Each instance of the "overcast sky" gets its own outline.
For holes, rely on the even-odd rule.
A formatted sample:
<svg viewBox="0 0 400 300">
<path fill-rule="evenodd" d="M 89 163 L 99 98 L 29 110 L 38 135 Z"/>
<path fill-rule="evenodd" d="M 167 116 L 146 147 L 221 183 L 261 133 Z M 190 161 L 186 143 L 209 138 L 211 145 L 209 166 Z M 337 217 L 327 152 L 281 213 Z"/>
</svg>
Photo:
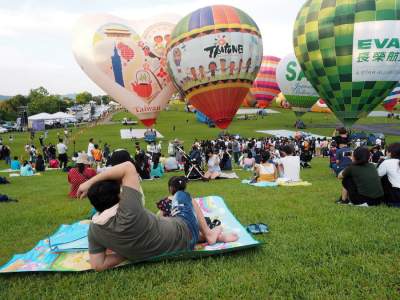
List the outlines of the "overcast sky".
<svg viewBox="0 0 400 300">
<path fill-rule="evenodd" d="M 88 91 L 94 94 L 99 94 L 103 93 L 80 69 L 73 56 L 71 49 L 71 36 L 72 28 L 77 18 L 84 14 L 91 13 L 109 13 L 123 18 L 135 20 L 166 13 L 178 14 L 182 17 L 196 9 L 205 6 L 215 4 L 227 4 L 240 8 L 251 16 L 256 22 L 261 30 L 264 46 L 264 55 L 275 55 L 281 57 L 292 51 L 292 30 L 294 21 L 298 11 L 305 0 L 157 0 L 70 0 L 63 1 L 47 0 L 22 0 L 16 1 L 0 0 L 0 95 L 27 94 L 31 88 L 43 86 L 53 93 L 63 94 Z"/>
</svg>

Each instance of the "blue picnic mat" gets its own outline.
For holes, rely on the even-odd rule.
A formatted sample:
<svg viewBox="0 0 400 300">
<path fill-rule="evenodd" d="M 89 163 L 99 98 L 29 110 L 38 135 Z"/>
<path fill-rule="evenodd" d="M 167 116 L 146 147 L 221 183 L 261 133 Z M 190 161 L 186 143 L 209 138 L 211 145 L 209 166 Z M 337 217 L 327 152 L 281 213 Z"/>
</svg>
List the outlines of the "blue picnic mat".
<svg viewBox="0 0 400 300">
<path fill-rule="evenodd" d="M 17 254 L 12 257 L 10 261 L 0 268 L 0 273 L 55 271 L 62 272 L 68 271 L 75 272 L 90 270 L 88 248 L 87 233 L 90 221 L 86 220 L 69 225 L 61 225 L 57 231 L 50 237 L 40 241 L 32 250 L 23 254 Z M 225 232 L 234 232 L 238 234 L 239 238 L 236 242 L 228 243 L 218 243 L 213 245 L 203 244 L 197 244 L 194 251 L 184 251 L 172 253 L 168 253 L 147 259 L 146 261 L 152 261 L 170 258 L 189 258 L 200 257 L 241 250 L 256 247 L 262 244 L 253 238 L 233 215 L 221 197 L 215 196 L 195 198 L 198 203 L 205 216 L 214 219 L 219 219 Z"/>
</svg>

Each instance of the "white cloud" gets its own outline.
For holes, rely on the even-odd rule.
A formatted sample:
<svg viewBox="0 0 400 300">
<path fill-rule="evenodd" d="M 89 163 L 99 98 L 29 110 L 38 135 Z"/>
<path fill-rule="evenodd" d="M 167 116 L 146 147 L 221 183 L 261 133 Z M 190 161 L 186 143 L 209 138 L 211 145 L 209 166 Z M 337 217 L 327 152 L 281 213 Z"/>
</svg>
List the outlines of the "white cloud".
<svg viewBox="0 0 400 300">
<path fill-rule="evenodd" d="M 84 5 L 76 4 L 77 0 L 70 3 L 51 2 L 52 6 L 39 5 L 40 1 L 22 1 L 22 5 L 17 8 L 0 8 L 0 54 L 3 59 L 0 60 L 0 79 L 2 83 L 0 87 L 0 94 L 28 93 L 31 88 L 43 85 L 52 92 L 63 93 L 85 90 L 95 93 L 101 93 L 100 89 L 82 72 L 73 58 L 70 43 L 72 29 L 79 16 L 85 13 L 97 13 L 104 12 L 128 19 L 139 20 L 146 16 L 152 17 L 166 13 L 184 16 L 198 8 L 215 4 L 215 0 L 167 1 L 158 2 L 146 0 L 148 5 L 142 1 L 139 5 L 135 5 L 134 0 L 128 8 L 130 1 L 102 1 L 91 10 L 90 6 L 92 2 L 84 1 Z M 304 0 L 218 0 L 219 4 L 227 4 L 240 8 L 251 16 L 259 26 L 263 36 L 265 55 L 276 55 L 281 57 L 292 51 L 292 28 L 296 14 Z M 104 11 L 95 11 L 98 6 Z"/>
<path fill-rule="evenodd" d="M 25 10 L 19 11 L 0 9 L 0 36 L 4 35 L 8 37 L 12 36 L 17 37 L 23 35 L 27 35 L 36 34 L 41 35 L 52 34 L 56 35 L 68 33 L 70 30 L 73 23 L 80 14 L 69 13 L 61 11 L 36 11 L 26 12 Z"/>
</svg>

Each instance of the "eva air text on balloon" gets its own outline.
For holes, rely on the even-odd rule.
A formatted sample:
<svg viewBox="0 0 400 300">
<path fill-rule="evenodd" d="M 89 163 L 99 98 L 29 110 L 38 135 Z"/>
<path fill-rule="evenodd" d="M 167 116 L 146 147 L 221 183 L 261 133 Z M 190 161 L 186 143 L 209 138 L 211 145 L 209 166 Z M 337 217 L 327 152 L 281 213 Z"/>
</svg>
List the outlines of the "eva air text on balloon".
<svg viewBox="0 0 400 300">
<path fill-rule="evenodd" d="M 396 81 L 400 80 L 400 73 L 393 66 L 400 66 L 400 21 L 379 21 L 360 23 L 355 24 L 354 32 L 353 55 L 353 81 Z"/>
</svg>

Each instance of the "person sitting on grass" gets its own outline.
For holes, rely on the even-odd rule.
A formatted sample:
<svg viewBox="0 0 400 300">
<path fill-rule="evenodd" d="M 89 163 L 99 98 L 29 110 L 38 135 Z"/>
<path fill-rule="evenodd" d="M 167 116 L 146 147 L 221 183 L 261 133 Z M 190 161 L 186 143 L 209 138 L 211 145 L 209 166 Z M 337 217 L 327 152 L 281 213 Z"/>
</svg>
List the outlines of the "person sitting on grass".
<svg viewBox="0 0 400 300">
<path fill-rule="evenodd" d="M 20 170 L 20 176 L 33 176 L 34 174 L 34 173 L 33 169 L 31 165 L 28 161 L 24 161 L 22 166 Z"/>
<path fill-rule="evenodd" d="M 163 177 L 164 173 L 164 168 L 161 162 L 160 161 L 160 156 L 162 156 L 158 153 L 155 153 L 153 156 L 153 160 L 151 163 L 151 167 L 150 174 L 151 178 L 159 178 Z"/>
<path fill-rule="evenodd" d="M 165 171 L 167 172 L 171 172 L 179 170 L 179 166 L 178 162 L 175 157 L 176 156 L 170 156 L 166 158 L 165 157 L 164 163 Z"/>
<path fill-rule="evenodd" d="M 328 150 L 329 162 L 329 166 L 332 171 L 335 172 L 336 168 L 336 158 L 337 146 L 336 141 L 332 141 L 330 147 L 329 152 Z"/>
<path fill-rule="evenodd" d="M 345 169 L 338 175 L 338 179 L 342 179 L 342 186 L 343 186 L 341 198 L 336 202 L 342 204 L 347 204 L 351 203 L 355 205 L 361 205 L 365 203 L 369 206 L 378 205 L 382 202 L 384 193 L 378 173 L 374 164 L 369 163 L 370 153 L 366 147 L 359 147 L 354 150 L 352 157 L 352 164 Z"/>
<path fill-rule="evenodd" d="M 278 162 L 279 166 L 279 170 L 282 178 L 290 182 L 297 182 L 301 181 L 300 176 L 300 157 L 298 156 L 294 156 L 294 147 L 291 145 L 286 145 L 282 147 L 281 152 L 281 157 Z"/>
<path fill-rule="evenodd" d="M 268 152 L 263 152 L 261 155 L 261 160 L 260 164 L 255 165 L 255 180 L 253 181 L 260 182 L 275 182 L 278 177 L 278 173 L 277 169 L 274 164 L 269 162 L 270 158 L 270 153 Z"/>
<path fill-rule="evenodd" d="M 378 168 L 378 173 L 381 178 L 382 183 L 385 196 L 385 203 L 390 206 L 400 207 L 400 143 L 399 142 L 389 145 L 387 150 L 388 154 L 388 158 L 381 163 Z"/>
<path fill-rule="evenodd" d="M 251 150 L 249 150 L 245 153 L 244 153 L 240 164 L 243 169 L 245 170 L 252 171 L 255 165 L 255 158 L 253 158 L 253 154 L 252 154 Z"/>
<path fill-rule="evenodd" d="M 215 179 L 221 175 L 220 160 L 218 155 L 214 153 L 210 150 L 209 149 L 206 153 L 208 169 L 206 173 L 204 175 L 204 179 Z"/>
<path fill-rule="evenodd" d="M 189 194 L 183 191 L 176 191 L 172 203 L 172 217 L 168 218 L 157 216 L 144 208 L 141 199 L 139 176 L 134 165 L 130 162 L 125 162 L 108 169 L 87 181 L 79 187 L 77 195 L 82 198 L 88 196 L 91 203 L 98 212 L 93 218 L 88 230 L 89 256 L 91 267 L 97 271 L 102 271 L 118 265 L 127 259 L 133 262 L 143 261 L 152 257 L 175 252 L 193 250 L 199 238 L 200 226 L 196 218 L 193 202 Z M 214 236 L 206 238 L 215 243 L 220 233 L 215 230 L 211 232 Z M 114 252 L 110 254 L 106 253 L 107 249 Z"/>
<path fill-rule="evenodd" d="M 11 165 L 10 163 L 11 170 L 20 170 L 21 166 L 21 165 L 19 161 L 17 156 L 15 156 L 14 156 L 12 161 L 11 159 Z"/>
<path fill-rule="evenodd" d="M 218 224 L 216 227 L 213 223 L 207 224 L 207 221 L 204 215 L 196 201 L 192 200 L 193 206 L 195 210 L 195 214 L 200 226 L 200 236 L 198 242 L 206 242 L 211 245 L 217 242 L 235 242 L 238 238 L 237 234 L 233 233 L 226 234 L 222 232 L 222 228 Z M 172 217 L 172 204 L 174 196 L 178 191 L 185 191 L 187 186 L 188 179 L 183 176 L 174 176 L 169 179 L 168 184 L 168 188 L 170 195 L 157 203 L 157 207 L 160 211 L 156 214 L 166 217 Z M 218 240 L 214 240 L 216 236 Z"/>
<path fill-rule="evenodd" d="M 45 170 L 45 162 L 42 155 L 40 154 L 39 154 L 36 159 L 35 168 L 36 171 L 39 172 L 44 172 Z"/>
<path fill-rule="evenodd" d="M 150 166 L 149 159 L 145 153 L 145 152 L 141 150 L 136 154 L 134 163 L 137 171 L 140 176 L 142 180 L 150 179 Z"/>
<path fill-rule="evenodd" d="M 70 191 L 68 195 L 72 198 L 77 198 L 77 192 L 80 185 L 96 175 L 96 171 L 90 167 L 90 163 L 88 157 L 86 153 L 81 153 L 76 162 L 76 166 L 68 171 L 68 181 L 70 185 Z"/>
</svg>

